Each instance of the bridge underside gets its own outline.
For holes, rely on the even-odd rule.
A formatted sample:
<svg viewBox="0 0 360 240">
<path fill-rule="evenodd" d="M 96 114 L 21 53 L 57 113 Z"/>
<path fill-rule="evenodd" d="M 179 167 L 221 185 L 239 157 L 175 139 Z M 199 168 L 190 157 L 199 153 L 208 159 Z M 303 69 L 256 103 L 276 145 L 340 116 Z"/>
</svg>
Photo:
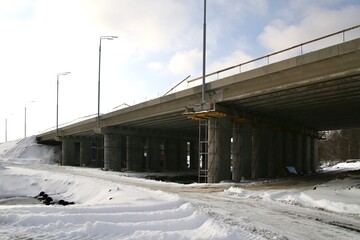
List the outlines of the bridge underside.
<svg viewBox="0 0 360 240">
<path fill-rule="evenodd" d="M 177 171 L 191 169 L 205 172 L 204 182 L 217 182 L 229 179 L 239 181 L 243 178 L 254 178 L 283 176 L 285 167 L 291 166 L 296 168 L 298 172 L 308 173 L 317 169 L 317 142 L 320 137 L 319 131 L 360 127 L 360 38 L 352 41 L 307 54 L 206 84 L 208 109 L 222 114 L 205 117 L 194 109 L 201 96 L 200 87 L 167 96 L 119 111 L 101 116 L 101 128 L 96 128 L 96 119 L 91 119 L 77 125 L 60 129 L 60 137 L 53 132 L 38 137 L 39 142 L 58 140 L 62 142 L 63 156 L 62 164 L 67 165 L 95 166 L 117 171 L 125 169 L 131 171 Z M 186 117 L 195 114 L 204 120 L 191 120 Z"/>
</svg>

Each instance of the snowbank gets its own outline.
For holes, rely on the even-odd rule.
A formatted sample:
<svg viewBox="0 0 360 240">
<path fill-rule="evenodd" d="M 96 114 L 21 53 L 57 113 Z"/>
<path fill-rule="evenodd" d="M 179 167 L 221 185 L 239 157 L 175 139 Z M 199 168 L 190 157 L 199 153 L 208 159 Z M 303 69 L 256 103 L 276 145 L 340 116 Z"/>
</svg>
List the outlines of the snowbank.
<svg viewBox="0 0 360 240">
<path fill-rule="evenodd" d="M 22 164 L 47 163 L 53 163 L 58 161 L 59 157 L 60 151 L 59 147 L 55 146 L 49 146 L 38 144 L 36 140 L 35 136 L 29 137 L 14 141 L 3 143 L 0 144 L 0 159 L 4 162 L 9 160 L 13 163 Z"/>
<path fill-rule="evenodd" d="M 225 190 L 223 194 L 227 194 L 234 197 L 254 199 L 258 199 L 265 201 L 280 202 L 280 203 L 297 205 L 309 208 L 313 208 L 322 209 L 328 211 L 339 212 L 353 214 L 360 214 L 360 165 L 360 161 L 352 161 L 345 163 L 340 163 L 334 166 L 325 168 L 321 170 L 322 172 L 339 171 L 339 173 L 331 181 L 311 187 L 293 188 L 289 190 L 252 190 L 236 187 L 232 187 L 227 190 Z"/>
<path fill-rule="evenodd" d="M 191 239 L 263 239 L 262 237 L 254 235 L 235 226 L 230 226 L 222 221 L 213 218 L 207 213 L 199 209 L 192 204 L 183 200 L 177 195 L 124 184 L 115 180 L 127 178 L 114 175 L 115 173 L 101 171 L 96 169 L 83 169 L 86 173 L 82 175 L 75 174 L 82 169 L 76 167 L 77 171 L 68 171 L 69 168 L 54 165 L 48 168 L 42 163 L 51 162 L 57 152 L 51 147 L 47 149 L 35 143 L 33 138 L 0 145 L 0 152 L 2 156 L 0 160 L 0 197 L 8 204 L 0 204 L 0 239 Z M 41 204 L 28 204 L 28 202 L 20 202 L 16 205 L 9 205 L 8 199 L 12 198 L 10 202 L 32 198 L 41 191 L 46 192 L 56 202 L 61 199 L 74 202 L 76 204 L 65 206 L 55 204 L 48 206 Z M 145 180 L 149 183 L 155 181 Z"/>
</svg>

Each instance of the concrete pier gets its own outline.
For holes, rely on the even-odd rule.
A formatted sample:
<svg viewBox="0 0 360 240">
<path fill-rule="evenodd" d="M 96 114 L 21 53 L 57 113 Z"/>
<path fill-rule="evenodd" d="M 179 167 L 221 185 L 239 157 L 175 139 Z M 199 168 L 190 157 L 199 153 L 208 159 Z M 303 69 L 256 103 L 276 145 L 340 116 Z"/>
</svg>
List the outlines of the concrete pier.
<svg viewBox="0 0 360 240">
<path fill-rule="evenodd" d="M 62 141 L 62 165 L 65 166 L 71 166 L 75 164 L 75 145 L 73 140 L 68 138 L 63 138 Z"/>
<path fill-rule="evenodd" d="M 119 138 L 117 135 L 109 134 L 105 134 L 104 137 L 104 169 L 107 170 L 119 171 L 121 170 L 120 157 L 120 145 Z"/>
<path fill-rule="evenodd" d="M 80 166 L 89 166 L 91 162 L 91 139 L 89 138 L 83 138 L 85 139 L 81 139 L 80 144 Z"/>
<path fill-rule="evenodd" d="M 147 151 L 146 160 L 146 169 L 150 171 L 159 171 L 160 169 L 160 142 L 159 138 L 155 137 L 148 137 L 146 140 Z"/>
<path fill-rule="evenodd" d="M 223 117 L 225 118 L 215 118 L 209 119 L 208 134 L 209 143 L 208 152 L 208 183 L 215 183 L 219 182 L 223 180 L 227 180 L 231 179 L 230 164 L 231 137 L 232 132 L 231 129 L 231 122 L 230 118 Z"/>
<path fill-rule="evenodd" d="M 198 141 L 190 141 L 190 169 L 198 169 L 199 165 L 199 145 Z"/>
<path fill-rule="evenodd" d="M 143 168 L 142 164 L 144 156 L 144 148 L 142 140 L 142 138 L 138 136 L 127 136 L 126 139 L 126 162 L 127 170 L 132 171 L 141 171 Z"/>
<path fill-rule="evenodd" d="M 310 136 L 306 136 L 304 142 L 304 155 L 303 172 L 307 174 L 311 172 L 311 138 Z"/>
<path fill-rule="evenodd" d="M 174 140 L 176 139 L 169 138 L 165 140 L 164 145 L 165 145 L 164 148 L 165 156 L 164 169 L 169 171 L 173 171 L 177 169 L 177 161 L 178 151 L 177 142 Z"/>
<path fill-rule="evenodd" d="M 303 137 L 301 133 L 297 133 L 299 134 L 296 134 L 295 142 L 296 146 L 295 153 L 295 162 L 296 162 L 295 166 L 297 170 L 298 173 L 301 173 L 303 168 L 302 166 L 303 164 Z"/>
<path fill-rule="evenodd" d="M 241 178 L 245 178 L 247 179 L 251 177 L 252 153 L 252 126 L 247 123 L 234 123 L 233 128 L 233 161 L 232 180 L 236 182 L 240 182 Z"/>
<path fill-rule="evenodd" d="M 179 139 L 178 142 L 178 150 L 179 148 L 178 157 L 178 169 L 175 169 L 181 171 L 187 169 L 187 153 L 188 155 L 187 148 L 187 141 L 183 139 Z"/>
</svg>

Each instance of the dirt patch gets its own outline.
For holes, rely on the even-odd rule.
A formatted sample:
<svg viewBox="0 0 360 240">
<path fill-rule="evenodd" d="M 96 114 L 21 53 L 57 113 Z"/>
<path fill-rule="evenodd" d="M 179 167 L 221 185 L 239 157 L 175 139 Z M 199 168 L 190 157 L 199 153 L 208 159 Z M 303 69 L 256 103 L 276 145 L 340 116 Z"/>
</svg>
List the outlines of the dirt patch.
<svg viewBox="0 0 360 240">
<path fill-rule="evenodd" d="M 0 199 L 0 205 L 31 205 L 40 204 L 40 202 L 36 199 L 32 197 L 11 197 L 9 198 L 4 198 Z"/>
</svg>

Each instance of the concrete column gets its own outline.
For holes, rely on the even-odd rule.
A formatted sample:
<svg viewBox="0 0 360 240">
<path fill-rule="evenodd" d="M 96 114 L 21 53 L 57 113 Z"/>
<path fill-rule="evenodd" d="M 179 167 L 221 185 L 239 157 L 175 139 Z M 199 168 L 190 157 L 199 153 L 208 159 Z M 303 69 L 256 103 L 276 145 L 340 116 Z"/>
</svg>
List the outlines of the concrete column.
<svg viewBox="0 0 360 240">
<path fill-rule="evenodd" d="M 266 128 L 260 128 L 260 139 L 259 152 L 260 156 L 259 157 L 259 164 L 258 168 L 259 172 L 259 178 L 268 177 L 268 171 L 269 173 L 268 167 L 270 159 L 270 157 L 272 153 L 269 148 L 271 133 L 270 129 Z"/>
<path fill-rule="evenodd" d="M 198 169 L 199 163 L 199 142 L 194 140 L 190 142 L 190 169 Z"/>
<path fill-rule="evenodd" d="M 271 129 L 268 129 L 267 143 L 268 147 L 268 154 L 267 165 L 268 169 L 267 176 L 272 177 L 276 177 L 277 165 L 276 153 L 277 139 L 277 132 Z"/>
<path fill-rule="evenodd" d="M 240 124 L 238 123 L 233 123 L 232 134 L 233 141 L 232 144 L 232 180 L 235 182 L 240 182 L 241 180 L 241 167 L 240 148 Z"/>
<path fill-rule="evenodd" d="M 127 154 L 126 156 L 127 152 L 126 150 L 127 148 L 127 143 L 126 138 L 127 140 L 126 136 L 122 135 L 119 136 L 120 148 L 120 168 L 123 169 L 121 168 L 126 168 L 127 160 Z"/>
<path fill-rule="evenodd" d="M 103 135 L 96 135 L 95 138 L 96 144 L 95 142 L 96 148 L 96 167 L 104 167 L 104 140 Z"/>
<path fill-rule="evenodd" d="M 181 138 L 178 142 L 178 150 L 179 148 L 178 157 L 178 170 L 183 170 L 187 169 L 187 141 L 182 139 Z"/>
<path fill-rule="evenodd" d="M 252 132 L 252 156 L 251 173 L 251 177 L 252 179 L 256 179 L 259 178 L 259 169 L 260 159 L 259 161 L 260 155 L 260 151 L 259 147 L 260 143 L 260 131 L 258 127 L 253 127 Z"/>
<path fill-rule="evenodd" d="M 247 179 L 251 178 L 252 158 L 252 129 L 253 127 L 249 124 L 241 124 L 240 127 L 240 171 L 241 177 L 243 177 Z"/>
<path fill-rule="evenodd" d="M 233 181 L 238 182 L 240 181 L 242 177 L 247 178 L 247 179 L 251 178 L 252 158 L 252 125 L 245 123 L 240 124 L 234 124 L 233 131 L 233 168 L 232 177 Z"/>
<path fill-rule="evenodd" d="M 107 170 L 120 171 L 121 169 L 120 156 L 120 150 L 119 139 L 117 135 L 108 134 L 104 134 L 104 169 Z"/>
<path fill-rule="evenodd" d="M 286 152 L 285 159 L 285 166 L 294 166 L 294 141 L 293 134 L 292 132 L 288 132 L 286 133 L 285 148 L 285 154 Z"/>
<path fill-rule="evenodd" d="M 208 137 L 209 143 L 208 154 L 208 183 L 216 183 L 221 181 L 226 180 L 231 178 L 230 165 L 231 136 L 231 123 L 230 118 L 214 118 L 209 120 Z"/>
<path fill-rule="evenodd" d="M 157 171 L 160 169 L 160 143 L 159 139 L 154 137 L 155 138 L 147 138 L 147 143 L 146 141 L 147 147 L 146 165 L 146 169 L 148 170 L 152 170 Z"/>
<path fill-rule="evenodd" d="M 89 139 L 81 139 L 80 144 L 80 166 L 89 166 L 91 161 L 91 140 Z"/>
<path fill-rule="evenodd" d="M 277 131 L 275 135 L 275 144 L 276 142 L 275 151 L 275 156 L 274 165 L 276 176 L 281 176 L 283 171 L 284 163 L 284 139 L 285 135 L 284 132 L 280 131 Z"/>
<path fill-rule="evenodd" d="M 175 139 L 166 139 L 165 142 L 165 161 L 164 166 L 165 170 L 172 171 L 174 171 L 177 167 L 177 147 Z"/>
<path fill-rule="evenodd" d="M 303 172 L 308 174 L 309 173 L 311 172 L 311 138 L 310 136 L 306 136 L 305 138 L 304 145 L 304 157 Z"/>
<path fill-rule="evenodd" d="M 319 144 L 318 146 L 319 140 L 316 138 L 314 138 L 314 166 L 313 164 L 314 168 L 314 171 L 316 171 L 319 165 Z"/>
<path fill-rule="evenodd" d="M 132 171 L 140 171 L 142 168 L 142 162 L 144 154 L 144 149 L 142 141 L 142 138 L 137 136 L 127 136 L 126 139 L 126 148 L 127 170 Z"/>
<path fill-rule="evenodd" d="M 261 128 L 255 127 L 253 128 L 252 145 L 252 167 L 251 176 L 254 180 L 255 179 L 268 176 L 268 168 L 269 154 L 268 150 L 269 146 L 269 130 L 265 128 Z"/>
<path fill-rule="evenodd" d="M 311 138 L 311 158 L 310 163 L 311 161 L 310 170 L 313 172 L 315 172 L 318 166 L 318 140 L 315 138 Z"/>
<path fill-rule="evenodd" d="M 296 162 L 295 166 L 298 173 L 298 174 L 302 172 L 303 158 L 303 140 L 302 133 L 301 135 L 300 133 L 296 135 L 296 159 L 295 157 Z"/>
<path fill-rule="evenodd" d="M 71 166 L 75 164 L 75 145 L 74 141 L 66 138 L 63 138 L 62 141 L 62 165 L 65 166 Z"/>
</svg>

